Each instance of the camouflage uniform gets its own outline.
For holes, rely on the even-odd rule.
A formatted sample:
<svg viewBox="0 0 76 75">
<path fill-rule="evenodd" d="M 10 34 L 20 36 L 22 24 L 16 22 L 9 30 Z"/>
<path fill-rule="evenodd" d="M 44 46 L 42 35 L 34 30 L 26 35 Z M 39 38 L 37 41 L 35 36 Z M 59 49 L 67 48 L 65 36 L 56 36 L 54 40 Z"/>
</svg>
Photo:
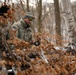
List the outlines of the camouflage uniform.
<svg viewBox="0 0 76 75">
<path fill-rule="evenodd" d="M 30 26 L 29 24 L 28 26 L 27 22 L 26 24 L 22 18 L 17 22 L 15 22 L 12 26 L 13 31 L 14 29 L 17 30 L 17 34 L 16 32 L 17 37 L 26 41 L 27 42 L 31 42 L 32 40 L 32 30 Z"/>
</svg>

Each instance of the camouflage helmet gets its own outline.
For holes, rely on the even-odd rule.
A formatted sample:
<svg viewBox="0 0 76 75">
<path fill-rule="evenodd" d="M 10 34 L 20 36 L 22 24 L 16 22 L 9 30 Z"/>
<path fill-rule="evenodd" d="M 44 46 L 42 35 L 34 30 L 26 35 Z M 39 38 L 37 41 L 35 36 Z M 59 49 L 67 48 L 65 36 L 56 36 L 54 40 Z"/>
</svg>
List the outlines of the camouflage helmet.
<svg viewBox="0 0 76 75">
<path fill-rule="evenodd" d="M 24 18 L 31 18 L 35 19 L 35 18 L 31 12 L 26 12 Z"/>
</svg>

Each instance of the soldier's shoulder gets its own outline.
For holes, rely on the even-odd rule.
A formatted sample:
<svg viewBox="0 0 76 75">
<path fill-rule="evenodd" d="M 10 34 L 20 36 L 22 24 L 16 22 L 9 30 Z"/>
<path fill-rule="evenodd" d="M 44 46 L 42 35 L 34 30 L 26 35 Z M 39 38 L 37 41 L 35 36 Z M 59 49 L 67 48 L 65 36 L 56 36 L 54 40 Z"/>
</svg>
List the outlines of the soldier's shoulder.
<svg viewBox="0 0 76 75">
<path fill-rule="evenodd" d="M 19 25 L 20 24 L 19 21 L 17 22 L 16 22 L 12 25 Z"/>
<path fill-rule="evenodd" d="M 19 26 L 20 24 L 19 20 L 18 22 L 16 22 L 11 26 Z"/>
</svg>

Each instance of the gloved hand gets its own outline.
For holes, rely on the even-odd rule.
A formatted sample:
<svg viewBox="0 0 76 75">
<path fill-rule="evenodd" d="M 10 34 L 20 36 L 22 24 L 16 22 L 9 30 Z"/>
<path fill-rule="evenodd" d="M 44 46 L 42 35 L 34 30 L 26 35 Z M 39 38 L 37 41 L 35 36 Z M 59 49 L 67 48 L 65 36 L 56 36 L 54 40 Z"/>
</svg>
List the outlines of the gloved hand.
<svg viewBox="0 0 76 75">
<path fill-rule="evenodd" d="M 39 40 L 38 40 L 33 43 L 35 46 L 39 46 L 41 44 Z"/>
<path fill-rule="evenodd" d="M 41 44 L 39 40 L 35 41 L 34 43 L 34 41 L 30 42 L 30 46 L 31 45 L 39 46 Z"/>
</svg>

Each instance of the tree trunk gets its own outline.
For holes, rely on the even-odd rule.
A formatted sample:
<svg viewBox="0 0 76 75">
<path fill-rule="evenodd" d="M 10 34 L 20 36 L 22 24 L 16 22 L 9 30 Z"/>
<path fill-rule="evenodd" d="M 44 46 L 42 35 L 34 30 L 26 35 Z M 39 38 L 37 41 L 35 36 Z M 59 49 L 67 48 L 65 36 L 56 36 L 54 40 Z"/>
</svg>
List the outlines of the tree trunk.
<svg viewBox="0 0 76 75">
<path fill-rule="evenodd" d="M 64 18 L 65 16 L 65 21 L 67 24 L 68 28 L 68 32 L 70 40 L 70 43 L 74 43 L 75 45 L 76 41 L 76 33 L 74 28 L 75 28 L 74 16 L 73 16 L 71 3 L 70 0 L 61 0 L 62 9 L 63 13 Z M 67 36 L 66 35 L 66 37 L 67 37 Z"/>
<path fill-rule="evenodd" d="M 6 3 L 6 0 L 3 1 Z"/>
<path fill-rule="evenodd" d="M 38 32 L 41 32 L 42 24 L 41 24 L 42 12 L 42 0 L 39 0 L 38 3 L 38 8 L 37 6 L 38 10 Z"/>
<path fill-rule="evenodd" d="M 61 42 L 61 20 L 60 15 L 59 4 L 59 0 L 54 0 L 55 13 L 55 16 L 56 28 L 55 27 L 56 31 L 57 36 L 58 36 L 60 37 L 56 37 L 56 43 L 59 45 L 61 45 L 60 40 Z"/>
<path fill-rule="evenodd" d="M 31 11 L 29 9 L 29 0 L 27 0 L 27 12 Z"/>
</svg>

